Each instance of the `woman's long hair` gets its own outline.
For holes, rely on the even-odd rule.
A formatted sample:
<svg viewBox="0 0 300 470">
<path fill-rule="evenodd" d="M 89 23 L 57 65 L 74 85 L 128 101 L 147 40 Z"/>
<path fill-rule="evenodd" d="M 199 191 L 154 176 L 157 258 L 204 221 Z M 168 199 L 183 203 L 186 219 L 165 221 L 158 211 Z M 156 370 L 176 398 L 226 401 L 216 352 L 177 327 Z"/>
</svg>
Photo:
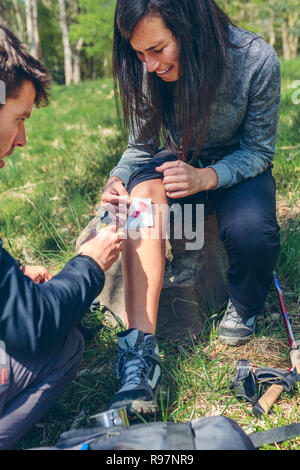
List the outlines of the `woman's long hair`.
<svg viewBox="0 0 300 470">
<path fill-rule="evenodd" d="M 230 43 L 229 38 L 229 26 L 234 24 L 213 0 L 117 0 L 115 15 L 113 57 L 113 69 L 117 102 L 120 95 L 123 111 L 123 122 L 126 130 L 134 124 L 145 144 L 161 135 L 165 141 L 171 128 L 180 133 L 182 140 L 177 150 L 181 159 L 185 161 L 194 141 L 195 145 L 193 159 L 199 154 L 204 145 L 209 121 L 210 109 L 217 87 L 221 80 L 225 69 L 227 47 Z M 137 25 L 146 15 L 160 15 L 178 42 L 179 54 L 179 79 L 175 82 L 165 82 L 154 73 L 145 73 L 143 65 L 130 44 L 130 40 Z"/>
</svg>

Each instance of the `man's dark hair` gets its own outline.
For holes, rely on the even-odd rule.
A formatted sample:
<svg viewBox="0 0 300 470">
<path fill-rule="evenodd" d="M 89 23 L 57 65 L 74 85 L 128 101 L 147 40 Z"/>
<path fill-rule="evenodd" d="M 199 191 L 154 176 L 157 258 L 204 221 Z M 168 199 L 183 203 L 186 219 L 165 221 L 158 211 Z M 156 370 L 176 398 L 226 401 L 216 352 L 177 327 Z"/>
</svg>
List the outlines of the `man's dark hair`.
<svg viewBox="0 0 300 470">
<path fill-rule="evenodd" d="M 113 67 L 116 96 L 119 93 L 123 107 L 125 130 L 134 123 L 144 143 L 162 134 L 165 141 L 170 127 L 179 131 L 182 136 L 182 145 L 178 148 L 181 158 L 185 160 L 191 148 L 192 142 L 195 142 L 194 159 L 199 154 L 204 144 L 207 131 L 211 106 L 218 85 L 225 71 L 227 47 L 230 46 L 229 26 L 234 24 L 213 0 L 117 0 L 115 15 L 113 56 Z M 178 41 L 180 76 L 176 82 L 165 82 L 154 73 L 145 73 L 143 65 L 129 43 L 136 25 L 145 17 L 159 15 Z M 152 110 L 152 113 L 147 115 L 147 111 Z"/>
<path fill-rule="evenodd" d="M 31 81 L 34 86 L 36 91 L 35 103 L 36 107 L 47 106 L 49 102 L 49 93 L 51 81 L 47 69 L 36 59 L 28 53 L 24 44 L 4 24 L 0 24 L 0 79 L 5 85 L 6 98 L 12 97 L 18 93 L 18 89 L 25 80 Z"/>
</svg>

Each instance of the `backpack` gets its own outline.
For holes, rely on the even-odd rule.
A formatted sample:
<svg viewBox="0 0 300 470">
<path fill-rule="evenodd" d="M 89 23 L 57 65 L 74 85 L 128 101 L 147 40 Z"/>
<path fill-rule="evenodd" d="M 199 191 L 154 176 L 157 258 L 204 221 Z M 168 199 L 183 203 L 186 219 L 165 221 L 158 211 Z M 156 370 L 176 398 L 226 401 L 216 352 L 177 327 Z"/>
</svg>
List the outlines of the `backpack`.
<svg viewBox="0 0 300 470">
<path fill-rule="evenodd" d="M 157 450 L 161 451 L 168 450 L 186 451 L 209 450 L 256 450 L 265 443 L 281 442 L 294 436 L 300 435 L 300 423 L 281 427 L 268 431 L 259 432 L 247 435 L 239 425 L 232 419 L 222 416 L 212 416 L 181 423 L 165 422 L 156 422 L 133 425 L 129 427 L 121 426 L 106 427 L 102 426 L 91 428 L 72 429 L 61 435 L 56 447 L 39 449 L 38 450 L 128 450 L 136 451 L 145 450 Z"/>
</svg>

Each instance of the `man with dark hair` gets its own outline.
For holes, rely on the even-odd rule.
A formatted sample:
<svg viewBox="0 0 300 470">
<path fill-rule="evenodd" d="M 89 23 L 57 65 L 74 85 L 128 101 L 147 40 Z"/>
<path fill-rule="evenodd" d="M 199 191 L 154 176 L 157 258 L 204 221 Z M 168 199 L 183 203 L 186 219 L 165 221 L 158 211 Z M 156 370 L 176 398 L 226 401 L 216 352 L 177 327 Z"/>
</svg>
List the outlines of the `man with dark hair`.
<svg viewBox="0 0 300 470">
<path fill-rule="evenodd" d="M 35 95 L 34 102 L 37 107 L 48 105 L 49 101 L 50 78 L 46 68 L 37 60 L 28 53 L 23 43 L 5 26 L 0 23 L 0 80 L 5 83 L 6 91 L 6 97 L 11 97 L 16 95 L 21 84 L 26 80 L 31 81 L 35 89 Z"/>
<path fill-rule="evenodd" d="M 118 258 L 122 248 L 120 236 L 114 227 L 107 227 L 84 242 L 75 257 L 69 261 L 59 274 L 54 276 L 42 267 L 26 267 L 22 269 L 4 248 L 0 237 L 0 449 L 11 449 L 52 406 L 76 374 L 83 352 L 84 340 L 77 326 L 93 301 L 103 289 L 106 272 Z M 5 104 L 0 104 L 0 169 L 5 166 L 4 158 L 10 156 L 16 147 L 26 145 L 25 120 L 29 118 L 34 104 L 39 107 L 48 103 L 50 81 L 46 69 L 36 60 L 27 53 L 23 45 L 7 28 L 0 25 L 0 81 L 5 84 Z"/>
</svg>

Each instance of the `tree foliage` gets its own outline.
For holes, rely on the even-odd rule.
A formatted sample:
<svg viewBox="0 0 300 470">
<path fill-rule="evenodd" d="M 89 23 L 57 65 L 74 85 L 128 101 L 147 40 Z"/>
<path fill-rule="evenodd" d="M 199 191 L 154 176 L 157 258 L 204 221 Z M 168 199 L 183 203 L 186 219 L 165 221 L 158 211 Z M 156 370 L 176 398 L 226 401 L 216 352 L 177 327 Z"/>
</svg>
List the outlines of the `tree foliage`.
<svg viewBox="0 0 300 470">
<path fill-rule="evenodd" d="M 94 71 L 103 76 L 111 74 L 111 56 L 113 36 L 113 23 L 115 4 L 115 0 L 79 0 L 79 13 L 75 21 L 71 27 L 71 39 L 75 41 L 82 37 L 84 43 L 83 48 L 87 58 L 92 60 Z"/>
<path fill-rule="evenodd" d="M 111 75 L 111 58 L 113 35 L 113 26 L 114 12 L 116 0 L 64 0 L 66 11 L 66 27 L 68 31 L 74 70 L 73 82 L 82 79 L 92 79 Z M 217 2 L 233 20 L 238 25 L 244 28 L 258 33 L 275 48 L 278 55 L 288 59 L 296 57 L 299 51 L 300 23 L 300 15 L 299 0 L 217 0 Z M 48 68 L 54 80 L 62 84 L 65 80 L 64 59 L 66 52 L 64 48 L 60 21 L 58 0 L 38 0 L 38 25 L 42 60 Z M 0 20 L 5 21 L 20 37 L 29 47 L 29 36 L 26 23 L 25 0 L 0 0 Z"/>
<path fill-rule="evenodd" d="M 101 0 L 96 2 L 93 0 L 79 0 L 80 12 L 75 23 L 72 26 L 72 38 L 77 39 L 83 37 L 85 44 L 85 48 L 89 57 L 99 54 L 109 56 L 111 53 L 111 46 L 113 38 L 113 24 L 115 1 L 113 0 Z"/>
</svg>

